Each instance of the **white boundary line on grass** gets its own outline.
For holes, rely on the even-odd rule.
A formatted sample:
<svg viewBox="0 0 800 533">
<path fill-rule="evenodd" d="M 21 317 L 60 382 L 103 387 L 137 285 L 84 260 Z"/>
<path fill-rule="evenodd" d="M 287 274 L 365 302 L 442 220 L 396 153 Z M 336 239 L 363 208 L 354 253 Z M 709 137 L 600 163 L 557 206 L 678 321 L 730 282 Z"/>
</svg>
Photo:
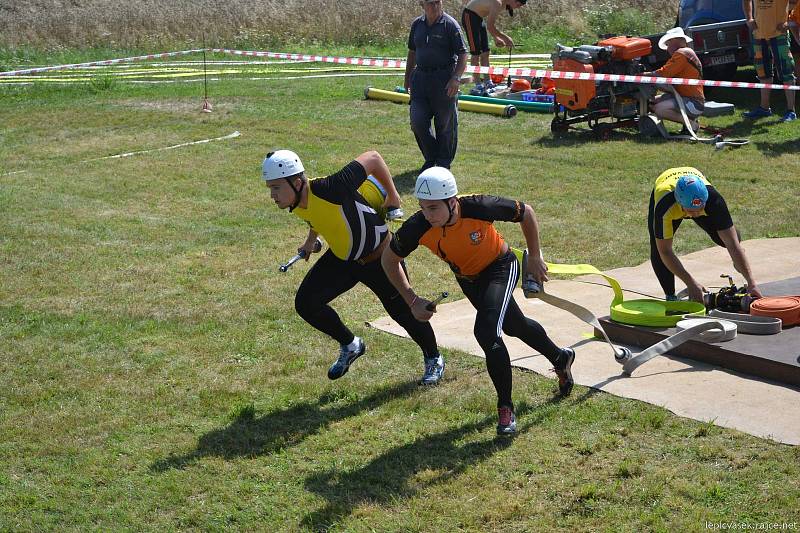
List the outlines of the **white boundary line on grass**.
<svg viewBox="0 0 800 533">
<path fill-rule="evenodd" d="M 359 73 L 356 72 L 352 73 L 322 74 L 297 76 L 255 77 L 239 78 L 250 81 L 259 81 L 290 80 L 316 78 L 359 77 L 372 77 L 393 76 L 398 77 L 403 76 L 403 72 L 375 72 Z M 116 83 L 135 84 L 161 84 L 194 83 L 203 82 L 203 78 L 162 80 L 139 80 L 127 79 L 121 78 Z M 86 78 L 77 78 L 74 80 L 68 80 L 48 81 L 47 84 L 60 85 L 67 85 L 79 83 L 86 83 Z M 0 86 L 16 86 L 33 85 L 40 82 L 28 81 L 22 81 L 18 82 L 7 82 L 0 84 Z M 221 78 L 213 77 L 209 77 L 206 81 L 221 81 Z"/>
<path fill-rule="evenodd" d="M 149 153 L 174 149 L 187 146 L 194 145 L 235 138 L 241 135 L 240 131 L 235 131 L 230 134 L 220 137 L 189 142 L 179 144 L 166 147 L 140 151 L 131 152 L 96 158 L 80 161 L 83 163 L 103 160 L 122 158 Z"/>
<path fill-rule="evenodd" d="M 112 159 L 116 159 L 156 152 L 170 150 L 183 147 L 236 138 L 242 134 L 238 131 L 235 131 L 225 136 L 182 143 L 165 147 L 139 151 L 130 152 L 95 158 L 79 161 L 79 163 L 84 163 Z M 0 176 L 8 176 L 16 174 L 27 173 L 27 169 L 0 174 Z"/>
</svg>

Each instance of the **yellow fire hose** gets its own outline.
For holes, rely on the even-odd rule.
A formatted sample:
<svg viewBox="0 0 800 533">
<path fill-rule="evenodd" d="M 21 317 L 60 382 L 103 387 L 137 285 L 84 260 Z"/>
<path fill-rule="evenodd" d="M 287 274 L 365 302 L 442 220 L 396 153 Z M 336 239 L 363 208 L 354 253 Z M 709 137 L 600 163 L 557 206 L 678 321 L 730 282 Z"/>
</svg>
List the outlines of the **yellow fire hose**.
<svg viewBox="0 0 800 533">
<path fill-rule="evenodd" d="M 492 114 L 507 118 L 514 117 L 517 113 L 516 107 L 512 105 L 502 105 L 490 104 L 479 102 L 471 102 L 458 100 L 458 110 Z M 410 94 L 400 93 L 367 87 L 364 92 L 365 99 L 387 100 L 406 104 L 410 102 Z"/>
<path fill-rule="evenodd" d="M 707 332 L 704 338 L 707 342 L 715 342 L 730 339 L 730 329 L 735 336 L 736 326 L 720 319 L 709 319 L 688 324 L 677 333 L 639 352 L 632 352 L 627 348 L 614 345 L 593 313 L 580 305 L 545 292 L 542 286 L 529 291 L 523 283 L 523 291 L 526 298 L 538 298 L 549 304 L 569 312 L 584 322 L 594 327 L 601 334 L 612 349 L 616 361 L 623 365 L 623 373 L 629 376 L 637 368 L 654 357 L 665 354 L 686 341 L 694 339 Z M 696 318 L 705 315 L 705 306 L 696 302 L 672 302 L 650 299 L 625 301 L 621 287 L 618 281 L 590 264 L 558 264 L 546 262 L 548 273 L 572 275 L 596 274 L 606 279 L 613 290 L 614 296 L 610 306 L 610 316 L 613 321 L 639 326 L 674 327 L 681 320 L 688 318 Z M 528 252 L 524 250 L 513 249 L 521 263 L 523 272 L 527 270 Z"/>
</svg>

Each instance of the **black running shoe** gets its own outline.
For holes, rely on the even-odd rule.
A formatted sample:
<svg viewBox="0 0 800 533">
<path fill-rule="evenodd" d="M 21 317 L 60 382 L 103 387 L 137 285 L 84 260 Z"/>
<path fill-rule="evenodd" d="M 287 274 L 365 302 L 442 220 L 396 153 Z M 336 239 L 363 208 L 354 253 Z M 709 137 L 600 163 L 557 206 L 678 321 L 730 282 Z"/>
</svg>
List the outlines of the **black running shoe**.
<svg viewBox="0 0 800 533">
<path fill-rule="evenodd" d="M 425 369 L 424 374 L 421 380 L 421 384 L 426 385 L 435 385 L 442 379 L 445 368 L 445 364 L 442 356 L 438 355 L 437 357 L 429 358 L 425 358 Z"/>
<path fill-rule="evenodd" d="M 355 337 L 357 344 L 356 349 L 349 351 L 345 345 L 340 348 L 340 354 L 338 358 L 328 370 L 328 378 L 334 380 L 339 378 L 346 374 L 351 364 L 359 357 L 365 353 L 365 344 L 361 338 Z"/>
<path fill-rule="evenodd" d="M 559 391 L 562 396 L 567 396 L 571 393 L 574 383 L 571 368 L 575 358 L 575 351 L 570 348 L 565 348 L 561 350 L 564 361 L 562 368 L 555 368 L 555 372 L 558 377 L 559 383 Z"/>
<path fill-rule="evenodd" d="M 513 435 L 517 432 L 515 415 L 512 408 L 507 406 L 498 407 L 498 413 L 499 421 L 497 427 L 497 435 Z"/>
</svg>

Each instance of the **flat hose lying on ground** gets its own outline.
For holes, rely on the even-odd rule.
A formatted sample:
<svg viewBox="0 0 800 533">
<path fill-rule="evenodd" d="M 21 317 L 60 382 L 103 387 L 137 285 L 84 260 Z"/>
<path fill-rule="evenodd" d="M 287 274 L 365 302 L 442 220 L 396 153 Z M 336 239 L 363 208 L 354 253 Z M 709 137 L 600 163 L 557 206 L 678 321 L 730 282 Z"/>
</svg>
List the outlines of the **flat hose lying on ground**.
<svg viewBox="0 0 800 533">
<path fill-rule="evenodd" d="M 655 121 L 655 127 L 660 134 L 666 139 L 673 140 L 688 140 L 708 144 L 714 144 L 715 148 L 719 150 L 727 146 L 734 147 L 739 147 L 749 144 L 749 139 L 736 139 L 724 140 L 721 134 L 710 138 L 700 138 L 693 129 L 690 122 L 683 99 L 672 85 L 657 85 L 663 90 L 672 93 L 678 105 L 683 120 L 683 124 L 689 135 L 682 134 L 674 135 L 669 133 L 660 121 Z M 646 119 L 646 116 L 639 119 Z"/>
<path fill-rule="evenodd" d="M 627 348 L 613 344 L 595 315 L 587 309 L 575 303 L 547 293 L 540 286 L 537 293 L 529 291 L 523 286 L 526 298 L 538 298 L 547 303 L 571 313 L 579 319 L 595 328 L 612 348 L 615 360 L 623 365 L 623 374 L 630 376 L 635 369 L 656 356 L 663 355 L 686 341 L 698 338 L 702 333 L 704 342 L 719 342 L 736 333 L 737 325 L 723 320 L 709 319 L 683 325 L 679 332 L 651 346 L 640 352 L 634 353 Z M 607 280 L 614 293 L 614 297 L 610 306 L 612 320 L 625 323 L 625 319 L 633 317 L 634 325 L 643 326 L 651 325 L 664 327 L 675 327 L 681 320 L 697 318 L 705 314 L 705 306 L 696 302 L 670 302 L 655 300 L 633 300 L 625 301 L 621 287 L 617 280 L 591 265 L 585 264 L 558 264 L 545 262 L 549 273 L 554 274 L 580 275 L 591 274 L 599 275 Z M 527 269 L 528 251 L 513 249 L 522 264 L 523 277 Z M 678 304 L 685 307 L 685 311 L 680 314 L 670 315 L 668 311 Z M 617 308 L 616 318 L 614 312 Z"/>
</svg>

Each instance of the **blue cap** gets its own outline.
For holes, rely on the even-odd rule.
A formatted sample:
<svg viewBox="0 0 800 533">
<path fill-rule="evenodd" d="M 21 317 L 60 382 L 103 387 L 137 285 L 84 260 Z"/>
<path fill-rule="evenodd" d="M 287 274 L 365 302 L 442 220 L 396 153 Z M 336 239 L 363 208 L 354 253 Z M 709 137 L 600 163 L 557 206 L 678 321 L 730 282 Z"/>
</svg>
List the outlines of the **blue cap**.
<svg viewBox="0 0 800 533">
<path fill-rule="evenodd" d="M 674 193 L 677 202 L 685 209 L 700 209 L 704 207 L 708 198 L 708 190 L 706 185 L 700 177 L 691 174 L 687 174 L 682 176 L 678 179 Z"/>
</svg>

